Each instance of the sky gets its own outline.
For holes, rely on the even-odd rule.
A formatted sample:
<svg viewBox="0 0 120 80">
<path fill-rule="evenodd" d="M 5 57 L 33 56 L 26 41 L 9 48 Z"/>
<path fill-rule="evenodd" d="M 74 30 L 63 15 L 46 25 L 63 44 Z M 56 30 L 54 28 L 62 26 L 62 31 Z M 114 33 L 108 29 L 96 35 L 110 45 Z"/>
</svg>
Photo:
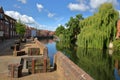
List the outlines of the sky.
<svg viewBox="0 0 120 80">
<path fill-rule="evenodd" d="M 70 17 L 73 17 L 78 14 L 82 14 L 84 18 L 91 16 L 97 11 L 100 5 L 106 2 L 112 3 L 115 9 L 120 13 L 120 0 L 0 0 L 0 6 L 2 6 L 4 10 L 5 14 L 6 14 L 13 18 L 17 20 L 22 20 L 20 21 L 27 25 L 33 27 L 38 28 L 36 29 L 41 29 L 55 31 L 56 28 L 60 25 L 64 25 L 69 21 Z"/>
</svg>

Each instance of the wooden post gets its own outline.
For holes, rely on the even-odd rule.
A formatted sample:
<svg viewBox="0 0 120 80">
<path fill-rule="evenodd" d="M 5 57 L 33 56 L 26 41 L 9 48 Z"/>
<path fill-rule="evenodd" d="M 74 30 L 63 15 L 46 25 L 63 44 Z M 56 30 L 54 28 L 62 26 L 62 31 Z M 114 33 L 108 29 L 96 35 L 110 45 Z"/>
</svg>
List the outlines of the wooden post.
<svg viewBox="0 0 120 80">
<path fill-rule="evenodd" d="M 48 59 L 44 58 L 44 65 L 43 72 L 47 72 L 47 60 Z"/>
<path fill-rule="evenodd" d="M 46 46 L 43 51 L 44 58 L 47 58 L 48 56 L 48 50 Z"/>
<path fill-rule="evenodd" d="M 54 70 L 57 70 L 57 64 L 56 66 L 57 62 L 57 55 L 54 55 L 54 59 L 53 64 Z"/>
<path fill-rule="evenodd" d="M 36 73 L 35 72 L 35 59 L 32 59 L 32 74 Z"/>
<path fill-rule="evenodd" d="M 30 57 L 32 54 L 32 48 L 30 48 Z"/>
<path fill-rule="evenodd" d="M 14 64 L 11 64 L 12 69 L 11 72 L 11 76 L 13 79 L 14 75 Z"/>
</svg>

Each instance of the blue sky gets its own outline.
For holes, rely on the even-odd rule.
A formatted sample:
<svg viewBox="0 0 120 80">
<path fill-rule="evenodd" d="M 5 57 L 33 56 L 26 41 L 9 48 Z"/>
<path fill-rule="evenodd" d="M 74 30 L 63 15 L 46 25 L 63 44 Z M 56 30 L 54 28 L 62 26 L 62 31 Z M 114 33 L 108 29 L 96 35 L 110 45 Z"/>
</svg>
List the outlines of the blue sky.
<svg viewBox="0 0 120 80">
<path fill-rule="evenodd" d="M 0 0 L 0 6 L 2 6 L 6 14 L 18 20 L 19 19 L 24 23 L 32 27 L 35 27 L 39 29 L 45 29 L 54 31 L 60 24 L 64 25 L 68 21 L 71 16 L 73 17 L 77 14 L 82 14 L 85 18 L 89 16 L 93 15 L 100 5 L 106 2 L 110 2 L 114 5 L 115 9 L 119 11 L 120 13 L 120 0 Z"/>
</svg>

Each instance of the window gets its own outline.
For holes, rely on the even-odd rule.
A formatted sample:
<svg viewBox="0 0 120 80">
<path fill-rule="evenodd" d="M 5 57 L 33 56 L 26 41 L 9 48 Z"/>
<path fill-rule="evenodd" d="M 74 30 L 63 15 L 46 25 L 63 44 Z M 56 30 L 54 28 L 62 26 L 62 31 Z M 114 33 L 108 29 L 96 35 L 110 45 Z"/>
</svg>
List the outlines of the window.
<svg viewBox="0 0 120 80">
<path fill-rule="evenodd" d="M 3 15 L 4 14 L 0 13 L 0 19 L 3 19 Z"/>
</svg>

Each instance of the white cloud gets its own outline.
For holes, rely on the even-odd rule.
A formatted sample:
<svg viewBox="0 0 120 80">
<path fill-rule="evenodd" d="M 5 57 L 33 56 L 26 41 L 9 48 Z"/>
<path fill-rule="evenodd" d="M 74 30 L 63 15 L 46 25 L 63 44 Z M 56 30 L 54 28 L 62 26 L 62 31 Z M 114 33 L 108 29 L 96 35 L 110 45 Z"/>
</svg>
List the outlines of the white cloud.
<svg viewBox="0 0 120 80">
<path fill-rule="evenodd" d="M 5 11 L 5 14 L 17 20 L 22 20 L 20 21 L 27 25 L 31 27 L 32 26 L 38 29 L 48 30 L 55 31 L 56 28 L 52 26 L 41 24 L 40 24 L 37 22 L 31 17 L 26 15 L 23 15 L 16 11 Z"/>
<path fill-rule="evenodd" d="M 97 8 L 102 4 L 108 1 L 106 0 L 90 0 L 90 7 L 96 9 Z"/>
<path fill-rule="evenodd" d="M 43 10 L 49 15 L 46 15 L 50 18 L 53 18 L 56 14 L 55 13 L 51 13 L 49 10 L 45 9 Z"/>
<path fill-rule="evenodd" d="M 16 4 L 13 6 L 16 8 L 22 8 Z"/>
<path fill-rule="evenodd" d="M 42 4 L 38 4 L 38 2 L 36 5 L 39 11 L 41 11 L 44 7 L 43 8 Z"/>
<path fill-rule="evenodd" d="M 101 4 L 106 3 L 106 2 L 111 3 L 115 6 L 119 5 L 117 1 L 118 0 L 90 0 L 90 4 L 91 8 L 95 8 L 94 9 L 98 8 Z"/>
<path fill-rule="evenodd" d="M 48 13 L 48 17 L 52 18 L 53 17 L 56 15 L 53 13 Z"/>
<path fill-rule="evenodd" d="M 13 18 L 17 20 L 22 20 L 20 21 L 26 24 L 34 24 L 35 22 L 35 21 L 32 17 L 25 15 L 23 15 L 16 11 L 5 11 L 5 15 L 6 14 Z"/>
<path fill-rule="evenodd" d="M 75 11 L 73 10 L 84 11 L 88 10 L 91 11 L 92 10 L 93 11 L 98 8 L 101 4 L 108 2 L 108 3 L 112 3 L 115 7 L 119 5 L 120 5 L 117 0 L 87 0 L 89 1 L 82 0 L 78 0 L 78 3 L 70 3 L 68 6 L 70 10 Z"/>
<path fill-rule="evenodd" d="M 69 9 L 73 11 L 85 11 L 89 9 L 89 6 L 86 5 L 82 3 L 78 4 L 70 3 L 68 6 Z"/>
<path fill-rule="evenodd" d="M 27 2 L 27 0 L 17 0 L 24 4 L 28 3 Z"/>
</svg>

